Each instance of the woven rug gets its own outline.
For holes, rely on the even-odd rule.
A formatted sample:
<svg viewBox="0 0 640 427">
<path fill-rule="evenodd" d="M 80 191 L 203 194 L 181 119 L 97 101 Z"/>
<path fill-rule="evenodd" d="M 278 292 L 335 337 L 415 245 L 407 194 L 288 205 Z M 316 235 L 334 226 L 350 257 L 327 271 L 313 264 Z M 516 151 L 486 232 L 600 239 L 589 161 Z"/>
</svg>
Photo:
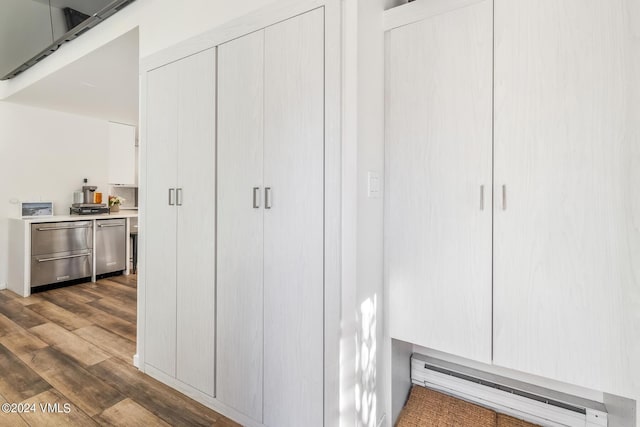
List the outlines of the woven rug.
<svg viewBox="0 0 640 427">
<path fill-rule="evenodd" d="M 413 385 L 410 396 L 397 421 L 396 427 L 521 427 L 532 427 L 536 425 L 512 417 L 497 413 L 489 409 L 422 387 Z"/>
<path fill-rule="evenodd" d="M 496 413 L 488 409 L 446 395 L 423 387 L 413 386 L 409 399 L 402 412 L 396 425 L 398 427 L 420 427 L 424 426 L 445 427 L 496 427 Z"/>
</svg>

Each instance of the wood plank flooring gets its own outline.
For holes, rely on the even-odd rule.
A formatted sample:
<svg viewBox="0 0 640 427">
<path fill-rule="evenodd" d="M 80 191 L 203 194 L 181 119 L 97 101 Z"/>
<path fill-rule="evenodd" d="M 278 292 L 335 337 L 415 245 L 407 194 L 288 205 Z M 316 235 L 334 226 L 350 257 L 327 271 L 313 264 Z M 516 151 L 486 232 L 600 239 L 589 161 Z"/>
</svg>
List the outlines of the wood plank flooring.
<svg viewBox="0 0 640 427">
<path fill-rule="evenodd" d="M 0 413 L 0 426 L 207 426 L 234 427 L 239 425 L 138 371 L 131 363 L 136 349 L 136 275 L 112 277 L 108 279 L 47 291 L 23 298 L 5 290 L 0 292 L 0 403 L 22 403 L 35 404 L 35 411 L 19 413 Z M 44 411 L 39 404 L 50 405 L 50 411 Z"/>
</svg>

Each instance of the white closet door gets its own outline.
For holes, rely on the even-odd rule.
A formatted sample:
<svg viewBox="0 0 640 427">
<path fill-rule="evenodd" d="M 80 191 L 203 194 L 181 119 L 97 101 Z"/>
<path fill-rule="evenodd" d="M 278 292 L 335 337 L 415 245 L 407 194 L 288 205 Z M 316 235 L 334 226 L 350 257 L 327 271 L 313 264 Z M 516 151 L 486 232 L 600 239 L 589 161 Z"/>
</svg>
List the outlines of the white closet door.
<svg viewBox="0 0 640 427">
<path fill-rule="evenodd" d="M 217 399 L 258 421 L 262 421 L 263 353 L 263 200 L 263 75 L 264 31 L 259 31 L 219 46 L 218 81 L 218 161 L 217 292 Z M 254 187 L 256 199 L 254 207 Z"/>
<path fill-rule="evenodd" d="M 640 38 L 640 10 L 636 0 L 496 0 L 495 185 L 498 194 L 506 184 L 506 211 L 496 196 L 494 285 L 495 293 L 495 364 L 595 389 L 640 397 L 639 303 L 640 299 Z"/>
<path fill-rule="evenodd" d="M 323 12 L 322 8 L 267 28 L 265 32 L 264 183 L 271 191 L 264 215 L 264 424 L 270 427 L 323 426 L 323 213 L 324 103 L 324 35 Z"/>
<path fill-rule="evenodd" d="M 174 188 L 176 182 L 178 73 L 176 64 L 171 64 L 152 71 L 148 73 L 147 102 L 147 174 L 145 224 L 146 253 L 145 278 L 145 362 L 171 376 L 175 376 L 176 364 L 176 208 L 169 205 L 169 189 Z"/>
<path fill-rule="evenodd" d="M 391 31 L 387 40 L 387 152 L 386 251 L 390 312 L 390 331 L 393 338 L 484 362 L 491 362 L 491 330 L 492 114 L 492 1 L 483 1 L 447 12 Z"/>
<path fill-rule="evenodd" d="M 178 61 L 178 79 L 179 83 L 178 106 L 177 201 L 177 319 L 177 379 L 209 395 L 214 396 L 215 334 L 215 182 L 216 64 L 215 49 L 211 49 Z"/>
</svg>

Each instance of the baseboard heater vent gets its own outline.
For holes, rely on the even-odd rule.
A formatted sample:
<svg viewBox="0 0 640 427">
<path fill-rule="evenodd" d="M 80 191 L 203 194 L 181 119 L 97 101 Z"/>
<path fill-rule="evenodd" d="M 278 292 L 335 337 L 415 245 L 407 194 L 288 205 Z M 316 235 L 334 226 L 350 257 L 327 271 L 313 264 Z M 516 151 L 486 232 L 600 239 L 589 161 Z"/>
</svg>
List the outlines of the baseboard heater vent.
<svg viewBox="0 0 640 427">
<path fill-rule="evenodd" d="M 607 413 L 604 404 L 517 381 L 508 378 L 479 371 L 463 366 L 418 354 L 414 354 L 411 359 L 411 375 L 413 384 L 433 389 L 450 395 L 542 426 L 599 427 L 607 427 Z"/>
</svg>

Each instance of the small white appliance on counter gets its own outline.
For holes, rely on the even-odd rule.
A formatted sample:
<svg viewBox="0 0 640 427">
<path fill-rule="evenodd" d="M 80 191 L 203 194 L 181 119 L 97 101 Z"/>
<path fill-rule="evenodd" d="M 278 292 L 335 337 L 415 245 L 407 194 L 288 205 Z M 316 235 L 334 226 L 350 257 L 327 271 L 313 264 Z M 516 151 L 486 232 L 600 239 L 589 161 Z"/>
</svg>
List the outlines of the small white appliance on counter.
<svg viewBox="0 0 640 427">
<path fill-rule="evenodd" d="M 41 201 L 37 202 L 21 202 L 21 215 L 23 218 L 38 217 L 48 217 L 53 216 L 53 202 L 44 202 Z"/>
</svg>

